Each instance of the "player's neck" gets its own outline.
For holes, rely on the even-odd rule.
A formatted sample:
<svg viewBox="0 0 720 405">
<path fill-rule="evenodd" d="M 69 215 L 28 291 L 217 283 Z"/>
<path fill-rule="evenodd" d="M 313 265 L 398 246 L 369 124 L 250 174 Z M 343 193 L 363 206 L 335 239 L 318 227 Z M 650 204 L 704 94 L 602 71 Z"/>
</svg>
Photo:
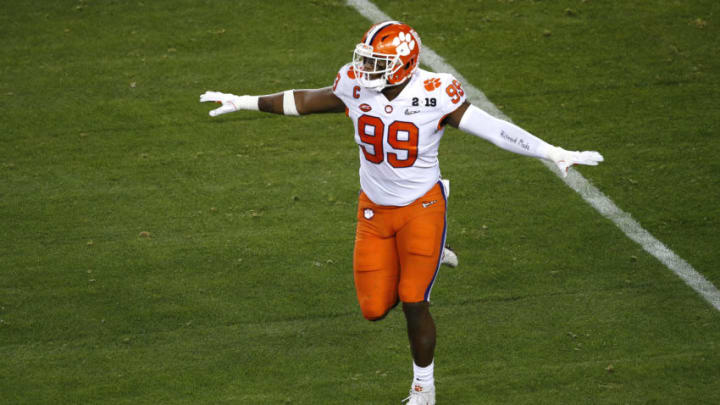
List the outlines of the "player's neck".
<svg viewBox="0 0 720 405">
<path fill-rule="evenodd" d="M 396 86 L 387 87 L 382 90 L 382 94 L 386 97 L 388 101 L 391 101 L 395 99 L 402 91 L 406 86 L 408 84 L 409 80 L 401 84 Z"/>
</svg>

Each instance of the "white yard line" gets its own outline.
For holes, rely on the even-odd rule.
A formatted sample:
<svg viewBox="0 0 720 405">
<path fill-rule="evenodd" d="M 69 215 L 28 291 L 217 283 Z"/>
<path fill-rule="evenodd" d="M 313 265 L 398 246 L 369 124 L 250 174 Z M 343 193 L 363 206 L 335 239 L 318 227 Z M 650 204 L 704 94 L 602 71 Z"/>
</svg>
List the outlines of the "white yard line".
<svg viewBox="0 0 720 405">
<path fill-rule="evenodd" d="M 543 163 L 603 216 L 613 222 L 626 236 L 640 245 L 643 249 L 656 258 L 713 306 L 716 310 L 720 311 L 720 291 L 702 275 L 695 270 L 690 264 L 676 254 L 642 227 L 628 214 L 616 206 L 613 201 L 595 187 L 577 171 L 571 170 L 567 177 L 563 178 L 561 174 L 553 164 L 542 160 Z M 475 87 L 441 57 L 425 45 L 422 50 L 421 62 L 436 71 L 449 73 L 455 76 L 463 85 L 471 102 L 491 114 L 504 120 L 511 121 L 511 119 L 503 113 L 487 98 L 483 92 Z M 347 0 L 348 4 L 373 23 L 392 19 L 368 0 Z"/>
</svg>

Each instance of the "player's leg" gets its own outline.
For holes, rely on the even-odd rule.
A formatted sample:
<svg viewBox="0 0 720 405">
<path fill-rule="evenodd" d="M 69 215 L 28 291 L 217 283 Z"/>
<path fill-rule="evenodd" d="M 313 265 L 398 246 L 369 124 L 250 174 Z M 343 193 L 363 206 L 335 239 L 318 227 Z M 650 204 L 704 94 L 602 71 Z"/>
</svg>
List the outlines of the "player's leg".
<svg viewBox="0 0 720 405">
<path fill-rule="evenodd" d="M 443 250 L 444 230 L 444 210 L 435 210 L 436 212 L 418 217 L 406 225 L 398 235 L 398 241 L 401 266 L 401 276 L 399 286 L 401 300 L 406 318 L 411 350 L 415 364 L 422 367 L 429 366 L 433 359 L 435 344 L 435 326 L 429 308 L 430 293 L 440 265 L 440 259 Z"/>
<path fill-rule="evenodd" d="M 406 217 L 404 225 L 396 234 L 398 255 L 400 262 L 400 277 L 399 286 L 400 300 L 404 302 L 429 302 L 430 294 L 440 267 L 446 236 L 446 201 L 441 187 L 437 185 L 414 203 L 404 208 Z"/>
<path fill-rule="evenodd" d="M 432 367 L 436 338 L 436 331 L 434 321 L 430 313 L 429 304 L 430 293 L 440 265 L 440 258 L 442 254 L 444 238 L 444 212 L 419 217 L 409 223 L 398 236 L 399 244 L 405 246 L 399 249 L 401 259 L 400 298 L 403 303 L 403 308 L 406 319 L 411 351 L 415 366 L 415 382 L 426 388 L 431 388 L 435 385 L 432 376 L 432 369 L 428 370 L 430 376 L 417 376 L 418 368 Z"/>
<path fill-rule="evenodd" d="M 398 304 L 398 292 L 399 267 L 394 238 L 369 238 L 365 237 L 361 239 L 356 239 L 354 255 L 354 278 L 358 302 L 364 317 L 369 320 L 379 320 L 385 317 L 389 311 Z"/>
<path fill-rule="evenodd" d="M 430 366 L 433 361 L 436 338 L 436 333 L 435 324 L 429 310 L 429 301 L 411 303 L 403 302 L 403 309 L 406 319 L 408 336 L 410 341 L 411 352 L 415 365 L 423 368 Z"/>
<path fill-rule="evenodd" d="M 425 405 L 435 405 L 434 363 L 433 359 L 436 340 L 435 324 L 429 310 L 429 301 L 412 303 L 403 302 L 403 309 L 407 323 L 407 328 L 413 360 L 413 378 L 408 399 L 408 405 L 420 404 Z"/>
<path fill-rule="evenodd" d="M 428 403 L 434 403 L 434 393 L 433 362 L 436 339 L 435 324 L 429 310 L 430 293 L 440 266 L 444 246 L 446 229 L 446 202 L 440 186 L 437 186 L 416 202 L 407 208 L 412 211 L 409 216 L 410 220 L 405 225 L 397 234 L 398 246 L 401 268 L 399 287 L 399 297 L 402 302 L 407 324 L 407 328 L 414 364 L 413 390 L 410 398 L 416 397 Z"/>
<path fill-rule="evenodd" d="M 397 253 L 395 237 L 386 228 L 385 220 L 386 213 L 379 209 L 361 195 L 360 201 L 353 260 L 354 276 L 356 291 L 359 304 L 364 317 L 369 320 L 381 320 L 393 308 L 398 304 L 399 261 Z"/>
</svg>

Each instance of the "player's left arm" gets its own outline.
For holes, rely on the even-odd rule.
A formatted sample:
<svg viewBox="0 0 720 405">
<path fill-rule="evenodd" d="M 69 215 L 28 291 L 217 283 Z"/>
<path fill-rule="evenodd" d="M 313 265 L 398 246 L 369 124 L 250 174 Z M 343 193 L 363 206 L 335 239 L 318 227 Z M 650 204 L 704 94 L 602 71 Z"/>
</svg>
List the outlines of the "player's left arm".
<svg viewBox="0 0 720 405">
<path fill-rule="evenodd" d="M 603 156 L 595 151 L 568 151 L 560 147 L 553 146 L 514 124 L 494 117 L 466 101 L 446 117 L 446 123 L 463 131 L 487 140 L 499 147 L 512 152 L 528 156 L 535 157 L 551 161 L 559 168 L 563 175 L 567 177 L 567 171 L 571 165 L 579 164 L 595 166 L 604 160 Z"/>
</svg>

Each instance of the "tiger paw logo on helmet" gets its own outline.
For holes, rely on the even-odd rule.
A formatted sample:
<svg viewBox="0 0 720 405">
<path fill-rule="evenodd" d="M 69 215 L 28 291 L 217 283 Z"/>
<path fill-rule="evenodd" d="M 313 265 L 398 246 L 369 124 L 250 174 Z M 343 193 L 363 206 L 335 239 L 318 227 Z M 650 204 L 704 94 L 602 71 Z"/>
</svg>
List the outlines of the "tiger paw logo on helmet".
<svg viewBox="0 0 720 405">
<path fill-rule="evenodd" d="M 400 32 L 398 36 L 394 39 L 392 43 L 396 48 L 397 53 L 401 56 L 405 56 L 409 55 L 414 48 L 415 48 L 416 44 L 410 33 Z"/>
</svg>

